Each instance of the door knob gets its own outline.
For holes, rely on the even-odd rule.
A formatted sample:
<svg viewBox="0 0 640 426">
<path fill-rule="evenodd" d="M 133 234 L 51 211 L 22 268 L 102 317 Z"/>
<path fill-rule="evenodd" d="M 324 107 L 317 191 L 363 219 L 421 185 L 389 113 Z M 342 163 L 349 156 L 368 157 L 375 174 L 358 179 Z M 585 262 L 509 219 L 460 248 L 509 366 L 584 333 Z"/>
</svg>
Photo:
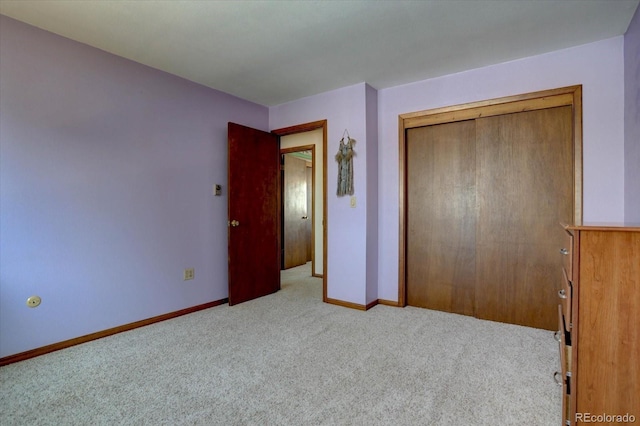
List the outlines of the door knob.
<svg viewBox="0 0 640 426">
<path fill-rule="evenodd" d="M 230 223 L 230 224 L 232 227 L 236 227 L 239 226 L 239 221 L 235 220 L 232 220 Z"/>
</svg>

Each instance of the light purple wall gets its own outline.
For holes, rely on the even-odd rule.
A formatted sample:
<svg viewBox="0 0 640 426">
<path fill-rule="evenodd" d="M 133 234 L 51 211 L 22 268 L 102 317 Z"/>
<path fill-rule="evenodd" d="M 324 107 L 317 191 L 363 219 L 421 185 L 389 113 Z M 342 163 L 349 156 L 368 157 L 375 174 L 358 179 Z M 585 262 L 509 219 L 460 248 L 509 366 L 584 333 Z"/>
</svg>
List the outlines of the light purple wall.
<svg viewBox="0 0 640 426">
<path fill-rule="evenodd" d="M 269 108 L 270 129 L 281 128 L 326 119 L 328 123 L 327 148 L 327 247 L 327 294 L 329 298 L 359 304 L 366 304 L 367 194 L 367 157 L 369 147 L 366 140 L 367 131 L 366 120 L 366 85 L 362 83 Z M 354 184 L 357 208 L 350 208 L 350 196 L 336 197 L 337 173 L 337 164 L 334 158 L 345 128 L 356 141 L 354 164 Z"/>
<path fill-rule="evenodd" d="M 640 223 L 640 6 L 636 11 L 624 38 L 625 105 L 625 221 L 630 222 Z"/>
<path fill-rule="evenodd" d="M 0 357 L 227 297 L 227 157 L 226 128 L 228 120 L 266 130 L 268 126 L 268 109 L 52 34 L 0 16 Z M 42 306 L 31 310 L 25 303 L 30 295 L 40 295 Z M 195 281 L 182 281 L 182 269 L 195 267 Z M 223 197 L 213 197 L 211 187 L 216 183 L 223 184 Z"/>
<path fill-rule="evenodd" d="M 367 227 L 366 236 L 367 240 L 366 244 L 367 250 L 366 303 L 368 304 L 378 299 L 378 225 L 378 171 L 379 167 L 378 148 L 378 100 L 377 91 L 372 87 L 367 84 L 365 88 L 366 104 L 366 120 L 367 168 L 366 172 L 367 176 L 367 202 L 366 206 L 367 212 Z"/>
<path fill-rule="evenodd" d="M 379 107 L 379 225 L 379 288 L 378 295 L 380 299 L 397 300 L 398 293 L 399 187 L 398 115 L 404 113 L 580 84 L 583 84 L 583 190 L 584 219 L 588 221 L 622 221 L 624 217 L 624 106 L 623 36 L 603 41 L 501 64 L 378 91 Z"/>
</svg>

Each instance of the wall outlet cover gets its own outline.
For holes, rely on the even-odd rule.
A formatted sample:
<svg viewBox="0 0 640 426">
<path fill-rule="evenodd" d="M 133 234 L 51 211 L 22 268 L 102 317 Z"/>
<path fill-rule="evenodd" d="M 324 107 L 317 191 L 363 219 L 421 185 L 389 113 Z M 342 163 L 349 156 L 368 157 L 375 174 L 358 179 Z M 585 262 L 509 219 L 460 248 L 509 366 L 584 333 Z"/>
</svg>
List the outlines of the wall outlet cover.
<svg viewBox="0 0 640 426">
<path fill-rule="evenodd" d="M 28 307 L 33 308 L 38 307 L 41 303 L 41 298 L 38 296 L 32 296 L 27 299 L 26 304 Z"/>
<path fill-rule="evenodd" d="M 183 270 L 183 280 L 193 280 L 195 277 L 195 273 L 194 268 L 188 268 Z"/>
</svg>

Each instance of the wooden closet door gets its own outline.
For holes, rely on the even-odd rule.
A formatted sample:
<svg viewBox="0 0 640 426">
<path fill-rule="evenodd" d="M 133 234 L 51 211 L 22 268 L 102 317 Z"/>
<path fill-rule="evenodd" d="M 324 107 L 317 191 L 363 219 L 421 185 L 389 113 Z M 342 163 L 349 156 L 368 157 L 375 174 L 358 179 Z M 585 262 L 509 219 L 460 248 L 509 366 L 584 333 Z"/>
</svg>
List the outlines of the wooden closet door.
<svg viewBox="0 0 640 426">
<path fill-rule="evenodd" d="M 307 220 L 303 218 L 307 217 L 307 169 L 305 161 L 295 157 L 291 154 L 284 154 L 284 169 L 283 200 L 284 210 L 283 214 L 284 230 L 284 269 L 286 269 L 305 264 L 307 260 L 307 237 L 306 230 Z"/>
<path fill-rule="evenodd" d="M 573 217 L 573 168 L 572 107 L 566 106 L 478 119 L 476 131 L 477 180 L 476 285 L 476 316 L 485 319 L 553 330 L 557 328 L 558 283 L 562 282 L 562 260 L 557 251 L 563 244 L 562 234 L 556 231 L 560 222 L 570 223 Z"/>
<path fill-rule="evenodd" d="M 307 197 L 306 212 L 305 227 L 307 250 L 307 256 L 306 260 L 309 262 L 313 260 L 313 244 L 314 242 L 312 226 L 313 224 L 313 193 L 314 189 L 313 184 L 313 167 L 310 167 L 308 162 L 306 169 L 306 179 Z"/>
<path fill-rule="evenodd" d="M 472 120 L 411 129 L 407 131 L 407 195 L 406 279 L 407 301 L 409 305 L 469 315 L 474 315 L 475 269 L 475 164 L 475 125 Z"/>
</svg>

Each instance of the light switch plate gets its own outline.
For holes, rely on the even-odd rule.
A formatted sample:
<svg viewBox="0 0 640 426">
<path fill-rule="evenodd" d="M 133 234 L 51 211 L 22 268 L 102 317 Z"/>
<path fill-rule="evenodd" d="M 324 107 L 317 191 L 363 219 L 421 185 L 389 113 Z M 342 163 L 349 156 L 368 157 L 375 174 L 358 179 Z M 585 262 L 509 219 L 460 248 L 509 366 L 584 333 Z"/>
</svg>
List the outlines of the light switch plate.
<svg viewBox="0 0 640 426">
<path fill-rule="evenodd" d="M 356 197 L 354 196 L 352 196 L 350 200 L 350 204 L 351 208 L 355 208 L 356 206 Z"/>
<path fill-rule="evenodd" d="M 183 280 L 192 280 L 196 277 L 195 276 L 194 268 L 185 268 L 183 272 Z"/>
</svg>

